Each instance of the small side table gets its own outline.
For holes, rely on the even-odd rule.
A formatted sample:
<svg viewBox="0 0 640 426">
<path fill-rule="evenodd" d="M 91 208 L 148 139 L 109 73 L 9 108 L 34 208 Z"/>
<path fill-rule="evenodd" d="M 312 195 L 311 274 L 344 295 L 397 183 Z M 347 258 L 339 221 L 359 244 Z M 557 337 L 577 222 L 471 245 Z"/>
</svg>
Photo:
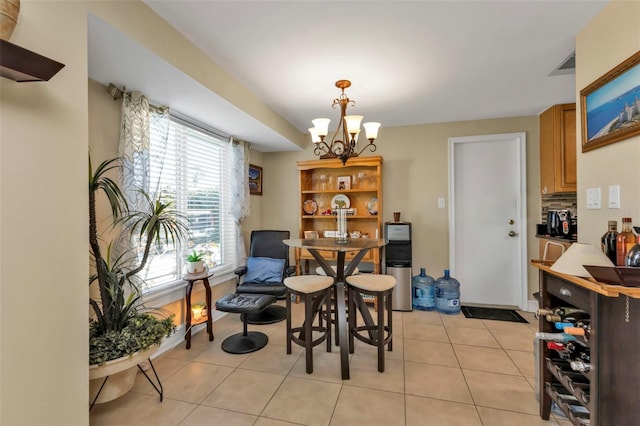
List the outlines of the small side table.
<svg viewBox="0 0 640 426">
<path fill-rule="evenodd" d="M 209 335 L 209 341 L 213 341 L 214 337 L 212 325 L 211 302 L 211 290 L 208 278 L 214 275 L 209 270 L 207 266 L 204 271 L 200 273 L 188 274 L 183 275 L 183 279 L 188 282 L 186 289 L 185 301 L 186 303 L 186 316 L 185 321 L 187 330 L 185 335 L 186 343 L 186 349 L 190 349 L 191 345 L 191 332 L 192 326 L 191 319 L 192 315 L 191 304 L 191 295 L 194 283 L 201 280 L 205 288 L 206 294 L 206 314 L 207 332 Z M 200 324 L 205 321 L 200 321 L 192 325 Z"/>
</svg>

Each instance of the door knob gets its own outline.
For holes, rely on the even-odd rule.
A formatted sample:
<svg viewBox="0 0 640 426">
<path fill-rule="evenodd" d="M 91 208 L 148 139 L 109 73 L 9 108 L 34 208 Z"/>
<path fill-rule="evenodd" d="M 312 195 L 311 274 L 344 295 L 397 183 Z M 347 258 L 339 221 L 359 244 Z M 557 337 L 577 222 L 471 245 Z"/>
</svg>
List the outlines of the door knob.
<svg viewBox="0 0 640 426">
<path fill-rule="evenodd" d="M 515 231 L 509 231 L 508 235 L 511 237 L 515 237 L 517 235 Z"/>
</svg>

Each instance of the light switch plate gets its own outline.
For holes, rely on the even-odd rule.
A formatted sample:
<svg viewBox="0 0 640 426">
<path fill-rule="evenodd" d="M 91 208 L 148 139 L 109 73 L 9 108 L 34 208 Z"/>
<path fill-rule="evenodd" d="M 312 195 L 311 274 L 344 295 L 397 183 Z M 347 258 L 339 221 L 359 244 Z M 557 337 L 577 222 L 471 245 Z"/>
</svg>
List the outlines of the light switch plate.
<svg viewBox="0 0 640 426">
<path fill-rule="evenodd" d="M 611 208 L 620 208 L 620 187 L 619 185 L 615 185 L 613 186 L 609 186 L 608 191 L 609 191 L 608 202 L 608 207 Z"/>
<path fill-rule="evenodd" d="M 601 209 L 601 190 L 598 186 L 598 188 L 591 188 L 586 190 L 586 205 L 587 209 Z"/>
<path fill-rule="evenodd" d="M 441 197 L 439 197 L 437 201 L 438 208 L 441 209 L 445 208 L 445 198 Z"/>
</svg>

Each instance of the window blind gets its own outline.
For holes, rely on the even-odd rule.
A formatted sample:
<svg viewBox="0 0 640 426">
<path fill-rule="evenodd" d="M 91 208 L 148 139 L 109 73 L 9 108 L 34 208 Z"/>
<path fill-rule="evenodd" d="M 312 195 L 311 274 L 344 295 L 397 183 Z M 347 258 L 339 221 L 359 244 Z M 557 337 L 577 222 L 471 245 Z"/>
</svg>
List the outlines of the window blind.
<svg viewBox="0 0 640 426">
<path fill-rule="evenodd" d="M 142 277 L 150 289 L 157 288 L 181 279 L 186 255 L 194 250 L 202 254 L 209 267 L 220 272 L 234 269 L 236 261 L 234 251 L 235 241 L 233 219 L 226 213 L 231 200 L 230 185 L 231 174 L 229 168 L 229 142 L 211 132 L 189 123 L 182 119 L 172 116 L 170 121 L 168 139 L 164 141 L 161 133 L 152 128 L 150 144 L 150 192 L 159 195 L 163 201 L 172 201 L 179 212 L 188 218 L 189 235 L 188 240 L 180 242 L 177 247 L 162 243 L 154 245 L 154 250 Z"/>
</svg>

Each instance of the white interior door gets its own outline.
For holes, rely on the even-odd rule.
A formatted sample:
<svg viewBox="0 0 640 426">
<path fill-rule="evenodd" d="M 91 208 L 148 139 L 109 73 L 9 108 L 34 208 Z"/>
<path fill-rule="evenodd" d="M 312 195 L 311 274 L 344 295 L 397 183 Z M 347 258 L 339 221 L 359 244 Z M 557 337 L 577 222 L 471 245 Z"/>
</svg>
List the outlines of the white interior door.
<svg viewBox="0 0 640 426">
<path fill-rule="evenodd" d="M 527 309 L 526 199 L 525 133 L 505 134 L 450 138 L 449 142 L 450 256 L 451 275 L 459 280 L 461 285 L 461 300 L 462 304 L 505 305 Z"/>
</svg>

